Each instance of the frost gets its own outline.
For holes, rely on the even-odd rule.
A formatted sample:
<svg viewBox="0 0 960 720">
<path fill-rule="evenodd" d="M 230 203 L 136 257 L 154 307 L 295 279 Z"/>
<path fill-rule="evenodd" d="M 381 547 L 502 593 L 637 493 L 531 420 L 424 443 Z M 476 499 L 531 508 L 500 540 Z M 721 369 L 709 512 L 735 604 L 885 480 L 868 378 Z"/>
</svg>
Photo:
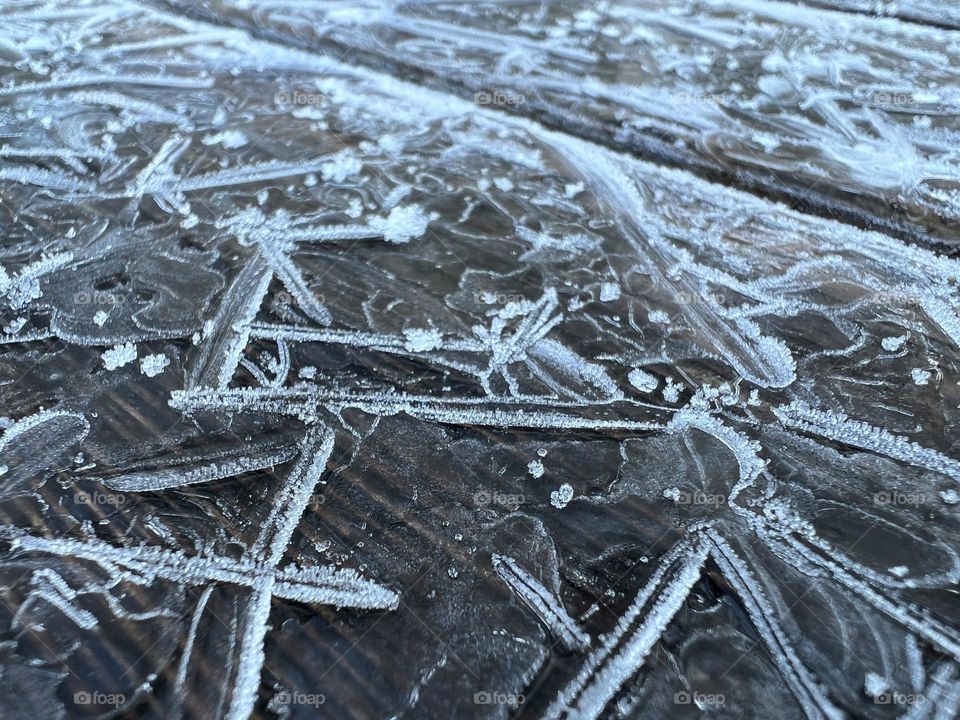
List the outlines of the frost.
<svg viewBox="0 0 960 720">
<path fill-rule="evenodd" d="M 891 433 L 883 429 L 849 418 L 843 413 L 817 410 L 802 402 L 796 401 L 788 405 L 773 408 L 774 413 L 786 425 L 880 454 L 913 465 L 944 474 L 960 483 L 960 462 Z"/>
<path fill-rule="evenodd" d="M 655 391 L 659 385 L 658 379 L 652 375 L 635 367 L 628 373 L 628 380 L 633 387 L 642 392 L 647 393 Z M 678 398 L 674 398 L 674 402 Z"/>
<path fill-rule="evenodd" d="M 141 372 L 148 377 L 154 377 L 163 372 L 170 362 L 169 358 L 165 355 L 161 354 L 152 354 L 141 359 L 140 368 Z"/>
<path fill-rule="evenodd" d="M 909 336 L 905 334 L 905 335 L 893 337 L 886 337 L 881 342 L 882 347 L 886 350 L 892 352 L 898 351 L 904 344 L 907 340 Z"/>
<path fill-rule="evenodd" d="M 543 463 L 539 460 L 533 460 L 528 464 L 527 468 L 528 472 L 533 478 L 538 479 L 544 475 L 544 467 Z"/>
<path fill-rule="evenodd" d="M 443 337 L 436 329 L 411 329 L 404 330 L 404 334 L 406 338 L 405 347 L 410 352 L 427 352 L 436 349 L 442 345 Z"/>
<path fill-rule="evenodd" d="M 436 214 L 428 214 L 418 205 L 393 207 L 386 218 L 375 218 L 370 223 L 370 228 L 377 234 L 382 235 L 387 242 L 396 243 L 405 243 L 422 236 L 425 232 L 430 222 L 438 217 Z"/>
<path fill-rule="evenodd" d="M 621 291 L 619 285 L 615 283 L 603 283 L 601 287 L 600 296 L 600 300 L 603 302 L 609 302 L 617 299 L 621 296 Z"/>
<path fill-rule="evenodd" d="M 359 174 L 363 168 L 363 163 L 354 154 L 347 150 L 344 150 L 336 155 L 331 159 L 323 163 L 320 168 L 324 181 L 342 183 L 349 177 Z"/>
<path fill-rule="evenodd" d="M 574 491 L 571 485 L 564 483 L 556 490 L 552 492 L 550 497 L 551 501 L 551 505 L 559 509 L 563 509 L 572 499 L 574 495 Z"/>
<path fill-rule="evenodd" d="M 558 597 L 521 567 L 517 561 L 512 558 L 494 554 L 492 558 L 493 566 L 497 574 L 523 601 L 537 616 L 547 629 L 569 650 L 586 651 L 590 645 L 590 638 L 567 613 Z"/>
<path fill-rule="evenodd" d="M 238 130 L 228 130 L 204 136 L 201 141 L 205 145 L 210 145 L 219 144 L 228 149 L 234 149 L 242 147 L 248 144 L 249 140 L 244 133 Z"/>
<path fill-rule="evenodd" d="M 124 366 L 137 359 L 137 350 L 135 344 L 129 343 L 118 344 L 111 349 L 103 352 L 102 356 L 102 360 L 107 370 L 111 371 Z"/>
<path fill-rule="evenodd" d="M 927 385 L 931 376 L 930 372 L 921 368 L 915 368 L 911 370 L 911 376 L 914 383 L 919 386 Z"/>
<path fill-rule="evenodd" d="M 676 403 L 679 399 L 679 394 L 682 386 L 675 384 L 672 378 L 668 377 L 665 385 L 662 391 L 662 395 L 667 402 Z"/>
</svg>

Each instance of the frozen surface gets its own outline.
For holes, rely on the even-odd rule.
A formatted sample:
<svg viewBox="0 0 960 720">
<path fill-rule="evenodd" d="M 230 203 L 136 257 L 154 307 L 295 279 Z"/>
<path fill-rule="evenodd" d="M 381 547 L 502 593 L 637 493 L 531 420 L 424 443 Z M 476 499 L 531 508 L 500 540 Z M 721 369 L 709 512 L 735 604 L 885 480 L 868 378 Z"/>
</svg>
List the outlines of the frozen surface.
<svg viewBox="0 0 960 720">
<path fill-rule="evenodd" d="M 519 0 L 492 3 L 382 0 L 295 2 L 280 0 L 168 0 L 194 15 L 249 29 L 257 35 L 308 48 L 318 48 L 349 61 L 361 61 L 474 101 L 477 105 L 534 117 L 552 126 L 786 201 L 790 204 L 895 233 L 910 241 L 955 244 L 960 226 L 960 32 L 856 13 L 837 12 L 774 0 L 638 0 L 606 2 Z M 922 7 L 934 14 L 938 3 L 897 3 L 898 8 Z"/>
<path fill-rule="evenodd" d="M 339 42 L 363 30 L 389 58 L 405 52 L 457 86 L 459 71 L 494 57 L 447 39 L 457 14 L 482 16 L 507 74 L 535 83 L 599 50 L 577 43 L 547 54 L 492 38 L 535 30 L 514 3 L 483 6 L 430 3 L 408 9 L 433 29 L 403 34 L 387 22 L 405 15 L 339 3 L 204 8 L 214 24 L 136 3 L 9 3 L 2 9 L 0 185 L 3 433 L 0 437 L 0 717 L 313 718 L 955 718 L 960 707 L 959 515 L 960 262 L 893 237 L 816 216 L 623 153 L 563 82 L 550 102 L 571 108 L 570 122 L 546 124 L 440 87 L 380 73 L 399 66 L 309 52 L 324 27 L 303 14 L 325 12 Z M 937 130 L 862 104 L 815 122 L 777 104 L 804 132 L 861 133 L 866 120 L 935 159 L 910 165 L 912 192 L 853 156 L 821 179 L 866 212 L 888 189 L 913 207 L 918 228 L 956 212 L 954 118 L 945 110 Z M 743 33 L 797 33 L 808 15 L 788 3 L 711 3 L 666 11 L 630 4 L 648 20 L 630 22 L 656 61 L 667 32 L 676 62 Z M 940 78 L 947 98 L 956 42 L 946 30 L 840 13 L 847 23 L 846 68 L 868 74 L 897 56 L 903 83 Z M 728 136 L 682 123 L 759 122 L 757 114 L 699 109 L 662 122 L 704 141 Z M 544 8 L 601 44 L 608 23 L 569 6 Z M 597 82 L 637 70 L 630 59 L 603 58 Z M 276 30 L 273 43 L 228 26 L 242 18 Z M 832 135 L 816 152 L 854 152 L 861 141 Z M 793 159 L 780 169 L 791 184 L 811 167 Z M 520 83 L 496 91 L 540 94 Z"/>
</svg>

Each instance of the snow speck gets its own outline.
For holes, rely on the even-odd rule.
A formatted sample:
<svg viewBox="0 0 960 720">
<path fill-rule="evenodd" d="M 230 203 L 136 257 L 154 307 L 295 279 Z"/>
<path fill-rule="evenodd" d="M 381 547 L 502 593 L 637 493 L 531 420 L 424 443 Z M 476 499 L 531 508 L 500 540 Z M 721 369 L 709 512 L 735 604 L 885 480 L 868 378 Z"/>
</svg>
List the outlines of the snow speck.
<svg viewBox="0 0 960 720">
<path fill-rule="evenodd" d="M 899 566 L 889 567 L 888 572 L 896 577 L 901 578 L 905 577 L 909 573 L 909 568 L 900 564 Z"/>
<path fill-rule="evenodd" d="M 633 387 L 642 392 L 647 393 L 654 391 L 657 387 L 659 383 L 656 377 L 642 370 L 635 368 L 628 375 L 628 380 Z"/>
<path fill-rule="evenodd" d="M 246 145 L 249 141 L 245 134 L 237 130 L 228 130 L 204 136 L 201 141 L 205 145 L 209 146 L 219 144 L 228 149 L 235 149 Z"/>
<path fill-rule="evenodd" d="M 363 163 L 351 153 L 348 151 L 343 151 L 334 156 L 331 160 L 322 164 L 321 171 L 324 181 L 342 183 L 349 177 L 359 174 L 363 167 Z"/>
<path fill-rule="evenodd" d="M 96 312 L 93 318 L 93 322 L 99 327 L 102 327 L 106 322 L 109 316 L 105 311 L 101 310 Z"/>
<path fill-rule="evenodd" d="M 141 373 L 149 377 L 154 377 L 163 372 L 165 368 L 169 365 L 169 359 L 166 355 L 160 354 L 153 354 L 144 357 L 141 361 L 140 366 Z"/>
<path fill-rule="evenodd" d="M 668 402 L 673 403 L 678 401 L 679 397 L 679 392 L 682 386 L 674 384 L 674 383 L 672 378 L 668 378 L 665 386 L 662 392 L 664 399 Z"/>
<path fill-rule="evenodd" d="M 528 463 L 527 469 L 530 475 L 535 478 L 539 478 L 543 476 L 545 471 L 543 464 L 540 460 L 535 460 Z"/>
<path fill-rule="evenodd" d="M 442 342 L 442 336 L 440 332 L 434 328 L 424 329 L 411 328 L 403 330 L 406 338 L 405 348 L 410 352 L 427 352 L 439 348 Z"/>
<path fill-rule="evenodd" d="M 386 218 L 378 218 L 372 221 L 371 225 L 377 232 L 381 233 L 386 241 L 393 243 L 405 243 L 412 239 L 422 236 L 430 222 L 436 218 L 437 214 L 428 214 L 418 205 L 394 207 Z"/>
<path fill-rule="evenodd" d="M 915 384 L 919 386 L 927 385 L 931 376 L 931 372 L 918 368 L 911 369 L 911 376 Z"/>
<path fill-rule="evenodd" d="M 894 352 L 900 349 L 909 337 L 905 334 L 901 336 L 883 338 L 881 342 L 882 347 L 889 352 Z"/>
<path fill-rule="evenodd" d="M 670 319 L 666 312 L 660 310 L 656 310 L 649 313 L 649 320 L 654 323 L 661 324 L 665 325 L 670 323 Z"/>
<path fill-rule="evenodd" d="M 876 673 L 867 672 L 865 678 L 864 688 L 868 696 L 875 697 L 881 695 L 887 690 L 888 682 L 884 677 Z"/>
<path fill-rule="evenodd" d="M 558 509 L 562 509 L 572 500 L 574 493 L 572 486 L 570 484 L 564 483 L 556 490 L 551 493 L 551 504 Z"/>
<path fill-rule="evenodd" d="M 117 344 L 112 349 L 105 351 L 102 355 L 102 359 L 107 370 L 113 370 L 124 366 L 137 359 L 137 350 L 135 344 L 129 343 Z"/>
<path fill-rule="evenodd" d="M 618 299 L 621 295 L 621 290 L 618 284 L 610 282 L 606 282 L 602 284 L 600 292 L 600 300 L 603 302 L 609 302 Z"/>
<path fill-rule="evenodd" d="M 956 505 L 960 500 L 960 493 L 953 489 L 949 489 L 938 493 L 943 502 L 949 505 Z"/>
<path fill-rule="evenodd" d="M 3 329 L 4 333 L 11 335 L 17 335 L 27 322 L 27 317 L 17 317 L 6 325 Z"/>
</svg>

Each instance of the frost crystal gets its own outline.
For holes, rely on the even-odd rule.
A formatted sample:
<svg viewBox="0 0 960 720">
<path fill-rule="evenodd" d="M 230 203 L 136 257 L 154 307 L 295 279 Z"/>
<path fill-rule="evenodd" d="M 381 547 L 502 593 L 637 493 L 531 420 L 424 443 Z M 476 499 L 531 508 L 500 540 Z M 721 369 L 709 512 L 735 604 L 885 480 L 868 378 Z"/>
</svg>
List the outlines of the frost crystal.
<svg viewBox="0 0 960 720">
<path fill-rule="evenodd" d="M 153 377 L 161 373 L 169 365 L 170 361 L 166 355 L 160 354 L 152 354 L 141 359 L 140 368 L 141 372 L 148 377 Z"/>
<path fill-rule="evenodd" d="M 129 342 L 116 345 L 111 349 L 103 352 L 102 356 L 102 360 L 107 370 L 113 370 L 124 366 L 137 359 L 137 350 L 134 344 Z"/>
<path fill-rule="evenodd" d="M 572 500 L 574 493 L 572 486 L 566 483 L 564 483 L 556 490 L 551 493 L 551 504 L 558 509 L 563 509 Z"/>
</svg>

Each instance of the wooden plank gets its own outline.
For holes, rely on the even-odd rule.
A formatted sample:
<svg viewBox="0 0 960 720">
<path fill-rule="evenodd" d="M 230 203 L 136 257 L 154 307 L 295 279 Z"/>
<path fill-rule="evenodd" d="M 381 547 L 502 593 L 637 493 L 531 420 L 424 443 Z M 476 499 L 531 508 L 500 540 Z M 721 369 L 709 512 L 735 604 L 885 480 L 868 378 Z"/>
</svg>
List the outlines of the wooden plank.
<svg viewBox="0 0 960 720">
<path fill-rule="evenodd" d="M 5 552 L 0 583 L 21 640 L 2 659 L 43 716 L 80 715 L 75 693 L 116 692 L 118 712 L 241 718 L 293 711 L 340 718 L 503 717 L 512 698 L 518 720 L 572 711 L 585 719 L 609 711 L 675 718 L 680 692 L 727 694 L 727 711 L 744 717 L 773 702 L 784 717 L 869 715 L 873 692 L 924 692 L 943 716 L 955 715 L 956 603 L 956 412 L 960 359 L 960 261 L 623 154 L 531 120 L 348 64 L 126 3 L 75 2 L 10 22 L 28 57 L 8 68 L 0 94 L 10 129 L 2 170 L 6 302 L 0 388 L 10 418 L 1 441 L 0 541 Z M 306 436 L 296 460 L 264 470 L 263 427 Z M 137 362 L 108 364 L 103 352 L 116 342 L 140 357 L 163 352 L 170 366 L 152 376 Z M 579 641 L 563 652 L 548 635 L 564 627 Z M 661 642 L 677 655 L 677 665 L 654 662 Z M 496 572 L 495 556 L 511 558 L 510 583 Z M 923 502 L 876 502 L 906 490 Z"/>
<path fill-rule="evenodd" d="M 340 2 L 299 3 L 217 0 L 201 3 L 172 0 L 173 5 L 216 21 L 242 26 L 261 36 L 356 61 L 511 112 L 537 118 L 550 125 L 638 155 L 682 167 L 807 209 L 923 242 L 955 243 L 960 225 L 960 33 L 870 17 L 756 0 L 687 0 L 665 9 L 659 0 L 614 3 L 599 9 L 588 3 L 500 2 L 480 8 L 471 2 L 371 3 L 348 7 Z"/>
<path fill-rule="evenodd" d="M 801 4 L 830 9 L 869 14 L 884 17 L 893 17 L 908 21 L 949 29 L 960 29 L 960 7 L 951 0 L 824 0 L 804 0 Z"/>
</svg>

